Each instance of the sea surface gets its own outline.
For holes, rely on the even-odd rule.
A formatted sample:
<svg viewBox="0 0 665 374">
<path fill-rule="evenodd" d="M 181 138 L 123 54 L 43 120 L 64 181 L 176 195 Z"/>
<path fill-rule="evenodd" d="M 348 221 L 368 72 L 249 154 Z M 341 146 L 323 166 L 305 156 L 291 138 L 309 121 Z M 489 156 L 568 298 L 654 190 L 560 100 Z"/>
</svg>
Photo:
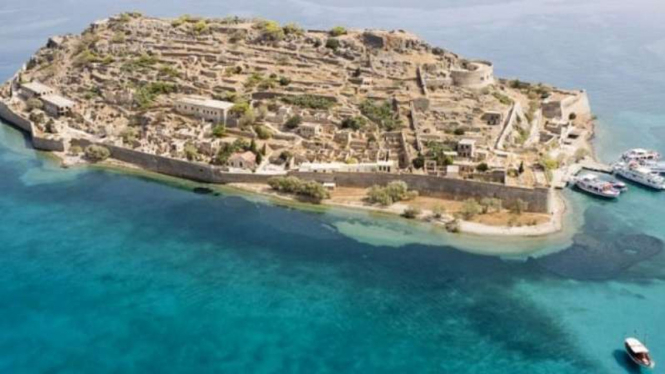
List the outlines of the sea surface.
<svg viewBox="0 0 665 374">
<path fill-rule="evenodd" d="M 656 360 L 665 366 L 665 195 L 634 187 L 618 202 L 602 202 L 571 191 L 565 193 L 571 209 L 565 233 L 542 239 L 481 239 L 449 235 L 422 224 L 342 209 L 298 209 L 226 190 L 211 194 L 194 194 L 192 184 L 98 169 L 60 169 L 50 156 L 33 151 L 23 134 L 4 124 L 0 128 L 0 373 L 498 373 L 638 373 L 622 352 L 622 339 L 630 334 L 646 340 Z M 52 34 L 77 33 L 92 21 L 125 10 L 139 10 L 154 16 L 175 16 L 185 13 L 213 16 L 257 15 L 314 28 L 345 26 L 409 29 L 435 44 L 469 57 L 494 60 L 499 75 L 587 90 L 599 120 L 595 145 L 599 157 L 610 162 L 625 148 L 641 146 L 665 150 L 665 6 L 662 0 L 476 0 L 348 1 L 298 0 L 225 2 L 206 0 L 185 1 L 1 0 L 0 9 L 0 80 L 7 79 Z M 490 249 L 507 255 L 485 256 L 474 253 Z M 515 251 L 527 251 L 529 256 L 516 256 Z"/>
</svg>

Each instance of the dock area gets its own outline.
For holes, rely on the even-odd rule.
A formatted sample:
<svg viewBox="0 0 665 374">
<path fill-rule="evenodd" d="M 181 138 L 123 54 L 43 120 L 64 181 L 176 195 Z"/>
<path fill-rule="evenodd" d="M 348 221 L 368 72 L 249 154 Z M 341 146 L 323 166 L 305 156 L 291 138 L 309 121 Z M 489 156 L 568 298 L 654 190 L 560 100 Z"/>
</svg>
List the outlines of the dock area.
<svg viewBox="0 0 665 374">
<path fill-rule="evenodd" d="M 613 170 L 611 165 L 602 163 L 595 160 L 587 158 L 579 162 L 571 165 L 563 169 L 553 172 L 552 186 L 557 189 L 563 189 L 583 170 L 584 170 L 608 174 L 612 174 Z"/>
</svg>

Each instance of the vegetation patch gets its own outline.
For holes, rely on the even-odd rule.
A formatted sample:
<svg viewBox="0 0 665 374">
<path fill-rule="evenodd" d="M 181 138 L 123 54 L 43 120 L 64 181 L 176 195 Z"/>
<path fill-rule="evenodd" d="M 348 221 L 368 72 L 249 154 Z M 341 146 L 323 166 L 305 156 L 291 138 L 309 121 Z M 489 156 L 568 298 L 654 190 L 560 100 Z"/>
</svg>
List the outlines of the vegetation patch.
<svg viewBox="0 0 665 374">
<path fill-rule="evenodd" d="M 290 176 L 286 177 L 275 177 L 268 180 L 268 183 L 273 190 L 297 195 L 309 198 L 318 203 L 325 199 L 329 199 L 330 195 L 329 191 L 319 183 L 315 181 L 304 181 L 296 177 Z"/>
<path fill-rule="evenodd" d="M 395 203 L 406 200 L 414 200 L 418 195 L 418 191 L 409 191 L 406 183 L 402 181 L 394 181 L 389 183 L 384 187 L 376 185 L 369 189 L 366 199 L 370 204 L 378 204 L 384 206 L 389 206 Z"/>
<path fill-rule="evenodd" d="M 318 110 L 328 110 L 332 108 L 336 103 L 334 99 L 321 97 L 312 95 L 300 95 L 296 96 L 285 96 L 280 99 L 285 103 L 297 106 L 303 108 Z"/>
<path fill-rule="evenodd" d="M 389 102 L 378 103 L 368 99 L 362 102 L 360 106 L 361 113 L 379 126 L 385 131 L 393 131 L 402 127 L 402 123 L 396 116 L 392 109 L 392 107 Z"/>
</svg>

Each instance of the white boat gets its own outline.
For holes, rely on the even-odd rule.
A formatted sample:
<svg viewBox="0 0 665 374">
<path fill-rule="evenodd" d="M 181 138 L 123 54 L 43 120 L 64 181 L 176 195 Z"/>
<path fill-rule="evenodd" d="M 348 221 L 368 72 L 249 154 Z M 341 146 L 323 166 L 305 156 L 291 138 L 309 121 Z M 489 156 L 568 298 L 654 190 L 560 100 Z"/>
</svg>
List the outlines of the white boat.
<svg viewBox="0 0 665 374">
<path fill-rule="evenodd" d="M 626 162 L 636 161 L 641 163 L 651 161 L 656 161 L 660 160 L 661 156 L 657 151 L 649 150 L 640 148 L 636 148 L 627 151 L 622 154 L 622 160 Z"/>
<path fill-rule="evenodd" d="M 636 162 L 633 162 L 628 164 L 622 163 L 618 163 L 614 165 L 614 170 L 617 175 L 636 183 L 658 190 L 665 190 L 665 178 L 655 173 L 647 167 L 641 165 Z"/>
<path fill-rule="evenodd" d="M 650 169 L 654 172 L 660 174 L 665 174 L 665 162 L 661 161 L 644 161 L 640 163 L 642 165 L 649 168 Z"/>
<path fill-rule="evenodd" d="M 612 181 L 608 182 L 612 184 L 612 187 L 620 192 L 626 192 L 628 189 L 627 185 L 623 182 L 616 180 L 612 180 Z"/>
<path fill-rule="evenodd" d="M 586 174 L 576 179 L 575 185 L 580 189 L 596 196 L 613 199 L 618 198 L 621 192 L 614 187 L 613 183 L 602 180 L 596 176 L 592 174 Z"/>
<path fill-rule="evenodd" d="M 637 339 L 632 337 L 628 337 L 624 342 L 625 348 L 628 355 L 631 359 L 634 362 L 638 365 L 652 370 L 655 366 L 655 361 L 651 357 L 649 351 L 645 345 Z"/>
</svg>

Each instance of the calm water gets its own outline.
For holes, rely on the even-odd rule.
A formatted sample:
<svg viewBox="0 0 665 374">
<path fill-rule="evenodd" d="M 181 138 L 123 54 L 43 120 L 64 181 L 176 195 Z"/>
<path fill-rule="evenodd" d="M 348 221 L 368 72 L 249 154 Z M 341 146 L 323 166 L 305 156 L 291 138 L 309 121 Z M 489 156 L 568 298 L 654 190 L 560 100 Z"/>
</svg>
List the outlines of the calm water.
<svg viewBox="0 0 665 374">
<path fill-rule="evenodd" d="M 0 129 L 0 373 L 341 373 L 638 373 L 620 352 L 622 337 L 635 332 L 647 339 L 657 361 L 665 364 L 665 256 L 663 252 L 665 195 L 634 188 L 618 203 L 601 202 L 567 192 L 574 213 L 569 232 L 548 239 L 484 241 L 445 235 L 426 226 L 341 210 L 314 212 L 279 207 L 260 199 L 225 193 L 218 196 L 193 194 L 187 187 L 99 170 L 59 170 L 48 157 L 31 150 L 20 133 L 6 126 Z M 0 2 L 0 79 L 6 79 L 53 33 L 79 32 L 88 22 L 122 10 L 138 9 L 160 17 L 188 13 L 211 15 L 254 14 L 319 28 L 341 25 L 412 29 L 431 42 L 468 56 L 493 59 L 500 75 L 587 89 L 600 122 L 596 144 L 600 157 L 611 161 L 622 149 L 639 145 L 665 150 L 665 72 L 665 7 L 658 1 L 509 1 L 495 0 L 455 1 L 370 2 L 278 1 L 223 3 L 211 1 L 175 1 L 113 2 L 72 0 L 55 4 L 44 0 L 16 3 Z M 539 254 L 565 250 L 530 260 L 472 255 L 481 243 L 506 253 L 527 247 Z"/>
</svg>

